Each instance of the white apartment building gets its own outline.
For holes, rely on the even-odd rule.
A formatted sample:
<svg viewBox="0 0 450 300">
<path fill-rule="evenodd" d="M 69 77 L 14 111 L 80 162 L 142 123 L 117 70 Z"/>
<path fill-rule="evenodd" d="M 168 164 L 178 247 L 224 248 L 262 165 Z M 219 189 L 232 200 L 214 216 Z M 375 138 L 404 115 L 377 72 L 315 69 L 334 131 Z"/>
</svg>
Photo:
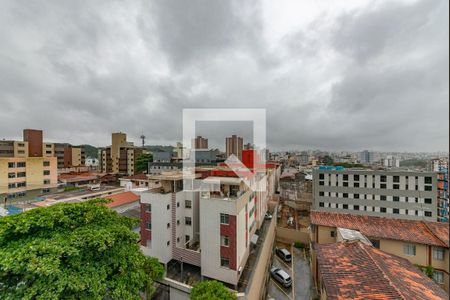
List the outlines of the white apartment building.
<svg viewBox="0 0 450 300">
<path fill-rule="evenodd" d="M 219 176 L 205 176 L 204 181 L 204 186 L 209 185 L 219 187 L 216 192 L 203 189 L 202 192 L 185 190 L 183 182 L 183 175 L 181 171 L 169 172 L 149 176 L 149 180 L 153 180 L 158 187 L 145 192 L 141 193 L 141 247 L 144 254 L 155 257 L 166 266 L 172 259 L 200 267 L 202 276 L 218 280 L 236 286 L 242 273 L 251 249 L 251 243 L 256 241 L 255 231 L 262 226 L 267 208 L 267 202 L 274 193 L 276 184 L 276 171 L 270 169 L 264 174 L 257 174 L 251 181 L 252 186 L 258 185 L 264 180 L 267 184 L 267 189 L 263 192 L 256 192 L 249 188 L 241 178 L 224 176 L 225 172 Z M 196 174 L 197 178 L 202 175 Z"/>
</svg>

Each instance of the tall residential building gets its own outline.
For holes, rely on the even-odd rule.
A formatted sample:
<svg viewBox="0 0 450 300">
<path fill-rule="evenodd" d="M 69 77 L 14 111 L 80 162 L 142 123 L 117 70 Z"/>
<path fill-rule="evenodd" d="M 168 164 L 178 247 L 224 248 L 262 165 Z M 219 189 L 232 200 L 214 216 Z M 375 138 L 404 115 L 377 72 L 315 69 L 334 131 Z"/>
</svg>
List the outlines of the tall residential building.
<svg viewBox="0 0 450 300">
<path fill-rule="evenodd" d="M 400 159 L 397 158 L 397 157 L 390 155 L 388 155 L 384 160 L 384 166 L 390 168 L 399 168 L 400 166 Z"/>
<path fill-rule="evenodd" d="M 73 146 L 67 143 L 54 143 L 55 151 L 55 156 L 57 157 L 58 165 L 58 169 L 65 168 L 76 167 L 85 165 L 85 151 L 84 147 L 80 146 Z"/>
<path fill-rule="evenodd" d="M 0 141 L 0 194 L 5 197 L 11 199 L 28 197 L 26 198 L 32 198 L 41 194 L 49 192 L 57 186 L 57 162 L 54 156 L 54 149 L 53 144 L 43 143 L 43 134 L 41 130 L 26 129 L 24 132 L 24 141 Z"/>
<path fill-rule="evenodd" d="M 232 153 L 240 159 L 242 159 L 243 142 L 243 138 L 235 135 L 230 136 L 232 137 L 227 137 L 226 140 L 226 158 L 228 158 Z"/>
<path fill-rule="evenodd" d="M 375 162 L 376 161 L 376 157 L 375 153 L 367 150 L 365 150 L 361 152 L 360 153 L 359 161 L 363 164 L 371 164 Z"/>
<path fill-rule="evenodd" d="M 438 221 L 443 222 L 449 222 L 449 195 L 448 174 L 449 176 L 448 169 L 448 158 L 443 158 L 439 159 L 435 159 L 431 161 L 432 171 L 437 172 L 438 180 Z"/>
<path fill-rule="evenodd" d="M 192 140 L 192 148 L 195 149 L 208 149 L 208 139 L 201 136 L 197 136 L 196 138 Z"/>
<path fill-rule="evenodd" d="M 437 173 L 431 172 L 393 171 L 334 168 L 320 168 L 313 171 L 313 210 L 375 216 L 380 216 L 409 219 L 437 221 Z"/>
<path fill-rule="evenodd" d="M 218 188 L 216 192 L 206 189 L 201 191 L 191 190 L 185 185 L 182 172 L 168 172 L 149 176 L 149 180 L 155 182 L 160 187 L 141 193 L 141 247 L 144 254 L 155 257 L 162 263 L 166 265 L 172 260 L 186 263 L 200 267 L 202 276 L 222 281 L 232 285 L 236 286 L 247 262 L 248 257 L 252 249 L 252 243 L 256 243 L 258 236 L 254 233 L 262 226 L 270 197 L 274 194 L 279 166 L 275 165 L 264 170 L 266 176 L 261 176 L 262 172 L 254 177 L 253 184 L 261 184 L 260 180 L 265 180 L 268 188 L 263 192 L 255 192 L 230 170 L 226 172 L 223 167 L 210 168 L 204 173 L 192 174 L 193 178 L 204 177 L 203 188 L 210 184 Z"/>
<path fill-rule="evenodd" d="M 105 173 L 125 175 L 134 175 L 135 171 L 135 160 L 141 155 L 143 150 L 139 147 L 135 147 L 132 142 L 127 142 L 126 138 L 126 134 L 121 132 L 117 133 L 112 133 L 112 145 L 99 150 L 99 167 L 101 171 Z"/>
</svg>

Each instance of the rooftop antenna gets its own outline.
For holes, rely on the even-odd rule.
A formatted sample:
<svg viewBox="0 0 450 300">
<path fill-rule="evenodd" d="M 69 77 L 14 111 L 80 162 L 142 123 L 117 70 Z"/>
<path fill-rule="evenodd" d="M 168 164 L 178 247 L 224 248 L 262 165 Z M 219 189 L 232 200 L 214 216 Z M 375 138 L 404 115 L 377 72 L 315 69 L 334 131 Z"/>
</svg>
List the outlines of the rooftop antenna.
<svg viewBox="0 0 450 300">
<path fill-rule="evenodd" d="M 146 138 L 144 134 L 141 134 L 140 139 L 141 137 L 142 143 L 142 148 L 144 148 L 145 144 L 145 138 Z"/>
</svg>

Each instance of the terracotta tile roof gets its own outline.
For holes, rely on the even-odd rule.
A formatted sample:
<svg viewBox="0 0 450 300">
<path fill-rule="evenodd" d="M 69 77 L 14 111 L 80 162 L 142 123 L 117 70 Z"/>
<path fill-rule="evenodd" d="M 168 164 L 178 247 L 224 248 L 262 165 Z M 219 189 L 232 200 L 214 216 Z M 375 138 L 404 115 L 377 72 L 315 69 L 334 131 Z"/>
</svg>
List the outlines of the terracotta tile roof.
<svg viewBox="0 0 450 300">
<path fill-rule="evenodd" d="M 437 222 L 420 221 L 378 217 L 338 213 L 311 211 L 311 224 L 333 227 L 347 228 L 360 231 L 364 235 L 370 238 L 374 238 L 398 240 L 436 246 L 449 247 L 448 238 L 448 228 L 449 224 L 441 225 Z"/>
<path fill-rule="evenodd" d="M 142 173 L 138 174 L 137 174 L 125 177 L 124 179 L 137 180 L 147 180 L 148 178 L 146 174 Z"/>
<path fill-rule="evenodd" d="M 140 197 L 134 193 L 130 191 L 126 191 L 128 192 L 124 192 L 116 194 L 115 194 L 105 197 L 106 199 L 110 199 L 113 201 L 107 204 L 105 205 L 111 208 L 127 204 L 141 200 L 140 199 Z"/>
<path fill-rule="evenodd" d="M 414 299 L 421 300 L 448 299 L 448 294 L 407 260 L 387 253 L 358 241 L 356 242 L 316 245 L 318 268 L 321 280 L 327 294 L 327 299 Z"/>
</svg>

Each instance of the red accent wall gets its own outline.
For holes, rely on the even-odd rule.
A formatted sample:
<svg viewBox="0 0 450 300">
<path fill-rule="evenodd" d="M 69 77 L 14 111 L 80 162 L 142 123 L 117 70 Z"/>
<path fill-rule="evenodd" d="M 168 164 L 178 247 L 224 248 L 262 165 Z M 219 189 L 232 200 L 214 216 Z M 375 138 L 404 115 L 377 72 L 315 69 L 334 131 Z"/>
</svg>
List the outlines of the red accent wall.
<svg viewBox="0 0 450 300">
<path fill-rule="evenodd" d="M 229 224 L 220 224 L 220 234 L 229 237 L 229 247 L 221 246 L 220 249 L 220 253 L 221 257 L 227 257 L 230 261 L 230 269 L 235 270 L 237 269 L 237 256 L 236 233 L 236 216 L 232 215 L 229 215 Z"/>
<path fill-rule="evenodd" d="M 146 223 L 150 221 L 151 221 L 151 213 L 147 212 L 146 211 L 146 204 L 142 203 L 140 205 L 140 217 L 141 221 L 140 225 L 141 245 L 146 246 L 147 244 L 147 240 L 151 240 L 151 231 L 147 229 Z"/>
<path fill-rule="evenodd" d="M 43 155 L 43 131 L 41 130 L 29 129 L 24 129 L 23 132 L 23 140 L 28 143 L 28 151 L 29 151 L 28 155 L 31 157 L 42 157 Z"/>
</svg>

